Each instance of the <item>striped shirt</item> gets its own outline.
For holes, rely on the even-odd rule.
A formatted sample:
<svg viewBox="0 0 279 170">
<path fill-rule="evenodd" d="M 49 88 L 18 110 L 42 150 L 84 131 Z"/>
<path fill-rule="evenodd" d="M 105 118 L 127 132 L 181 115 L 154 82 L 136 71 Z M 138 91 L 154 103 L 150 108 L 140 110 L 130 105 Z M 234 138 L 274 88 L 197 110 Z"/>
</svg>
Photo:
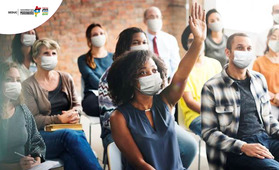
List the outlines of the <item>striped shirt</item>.
<svg viewBox="0 0 279 170">
<path fill-rule="evenodd" d="M 247 142 L 235 138 L 238 131 L 240 116 L 240 93 L 234 80 L 228 76 L 226 72 L 227 66 L 225 66 L 222 72 L 216 75 L 208 81 L 205 84 L 202 91 L 201 102 L 202 132 L 202 137 L 206 143 L 207 156 L 210 169 L 225 169 L 226 159 L 226 152 L 230 152 L 241 155 L 241 146 Z M 255 100 L 257 110 L 260 120 L 268 134 L 273 137 L 279 137 L 279 124 L 277 120 L 272 117 L 270 104 L 266 81 L 263 75 L 257 72 L 248 70 L 247 75 L 251 78 L 250 83 L 250 88 Z"/>
</svg>

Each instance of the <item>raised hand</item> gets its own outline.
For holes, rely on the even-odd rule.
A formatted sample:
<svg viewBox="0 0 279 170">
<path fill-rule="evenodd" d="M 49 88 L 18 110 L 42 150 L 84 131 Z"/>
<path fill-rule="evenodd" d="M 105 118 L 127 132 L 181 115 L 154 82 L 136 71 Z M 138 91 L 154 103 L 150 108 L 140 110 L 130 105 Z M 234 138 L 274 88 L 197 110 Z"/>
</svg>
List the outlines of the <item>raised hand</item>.
<svg viewBox="0 0 279 170">
<path fill-rule="evenodd" d="M 201 38 L 199 39 L 205 40 L 206 36 L 206 28 L 205 15 L 205 11 L 201 9 L 201 6 L 196 3 L 193 6 L 192 4 L 191 16 L 189 16 L 189 23 L 190 27 L 195 39 Z"/>
</svg>

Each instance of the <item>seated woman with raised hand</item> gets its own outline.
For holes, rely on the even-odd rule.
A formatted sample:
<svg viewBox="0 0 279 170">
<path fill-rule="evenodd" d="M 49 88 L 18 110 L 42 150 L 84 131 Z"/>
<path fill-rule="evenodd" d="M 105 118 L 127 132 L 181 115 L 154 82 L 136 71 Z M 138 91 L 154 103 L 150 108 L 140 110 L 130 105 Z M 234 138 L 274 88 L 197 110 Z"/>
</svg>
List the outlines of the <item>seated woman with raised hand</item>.
<svg viewBox="0 0 279 170">
<path fill-rule="evenodd" d="M 20 75 L 16 64 L 12 63 L 0 63 L 0 170 L 28 169 L 33 167 L 41 163 L 44 158 L 45 154 L 45 144 L 42 138 L 37 129 L 36 124 L 32 115 L 29 109 L 22 102 L 20 95 L 21 90 Z M 14 152 L 16 152 L 26 156 L 25 157 L 21 157 Z"/>
<path fill-rule="evenodd" d="M 107 70 L 103 75 L 100 80 L 99 89 L 99 97 L 98 95 L 100 110 L 100 117 L 101 121 L 102 131 L 101 137 L 103 141 L 104 150 L 105 152 L 108 145 L 114 141 L 111 134 L 110 121 L 110 116 L 116 107 L 113 103 L 110 97 L 109 93 L 107 80 L 107 76 L 109 69 Z M 148 50 L 149 48 L 147 38 L 143 30 L 139 28 L 135 27 L 131 27 L 122 31 L 119 35 L 115 50 L 114 57 L 114 61 L 121 57 L 127 53 L 131 51 L 142 50 Z M 177 137 L 180 153 L 182 163 L 185 168 L 189 167 L 195 156 L 197 151 L 197 145 L 196 141 L 190 133 L 186 131 L 175 122 L 175 129 Z"/>
<path fill-rule="evenodd" d="M 46 158 L 48 159 L 61 158 L 64 162 L 64 168 L 66 169 L 102 169 L 101 168 L 89 144 L 86 139 L 83 131 L 77 131 L 68 129 L 58 130 L 54 132 L 47 132 L 42 129 L 49 124 L 58 124 L 63 123 L 74 124 L 79 122 L 79 113 L 81 109 L 75 90 L 73 80 L 69 74 L 54 70 L 57 64 L 57 57 L 59 46 L 55 41 L 48 39 L 42 39 L 35 42 L 32 49 L 32 56 L 37 66 L 38 71 L 32 76 L 23 82 L 23 88 L 22 90 L 28 107 L 34 116 L 39 130 L 46 144 Z"/>
<path fill-rule="evenodd" d="M 131 52 L 116 60 L 112 65 L 108 74 L 107 80 L 108 80 L 110 94 L 114 102 L 118 107 L 112 114 L 110 118 L 112 134 L 114 140 L 116 144 L 125 158 L 124 169 L 140 169 L 151 170 L 158 169 L 162 170 L 179 169 L 184 169 L 180 157 L 178 144 L 175 129 L 175 124 L 171 114 L 172 109 L 182 95 L 190 72 L 200 52 L 204 40 L 206 36 L 205 14 L 197 4 L 192 9 L 192 15 L 190 18 L 189 23 L 194 36 L 194 40 L 188 52 L 183 58 L 180 63 L 177 71 L 168 87 L 164 88 L 164 80 L 166 76 L 166 70 L 162 61 L 151 52 L 142 50 Z M 160 92 L 163 87 L 164 89 Z"/>
</svg>

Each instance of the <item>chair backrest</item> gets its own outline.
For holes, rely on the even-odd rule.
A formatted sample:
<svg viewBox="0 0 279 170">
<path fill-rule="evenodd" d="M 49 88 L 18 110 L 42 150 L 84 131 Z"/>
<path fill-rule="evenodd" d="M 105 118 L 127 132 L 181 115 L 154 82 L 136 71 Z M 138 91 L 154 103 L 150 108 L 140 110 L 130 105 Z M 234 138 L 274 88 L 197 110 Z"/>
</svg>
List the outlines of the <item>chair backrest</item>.
<svg viewBox="0 0 279 170">
<path fill-rule="evenodd" d="M 120 151 L 114 142 L 110 144 L 109 144 L 107 149 L 108 161 L 110 169 L 111 170 L 122 170 L 121 151 L 120 153 Z"/>
<path fill-rule="evenodd" d="M 178 102 L 178 108 L 177 106 L 178 110 L 178 118 L 177 122 L 178 120 L 178 125 L 179 125 L 184 128 L 184 129 L 189 130 L 185 125 L 184 121 L 185 117 L 183 113 L 183 111 L 180 105 L 180 102 Z"/>
</svg>

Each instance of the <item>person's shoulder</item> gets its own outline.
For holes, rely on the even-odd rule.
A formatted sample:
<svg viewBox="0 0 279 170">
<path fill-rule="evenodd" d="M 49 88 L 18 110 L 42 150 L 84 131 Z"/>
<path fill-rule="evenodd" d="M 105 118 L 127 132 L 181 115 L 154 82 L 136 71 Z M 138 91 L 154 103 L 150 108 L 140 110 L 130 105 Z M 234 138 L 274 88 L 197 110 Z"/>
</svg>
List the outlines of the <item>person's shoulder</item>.
<svg viewBox="0 0 279 170">
<path fill-rule="evenodd" d="M 205 56 L 203 58 L 205 62 L 212 64 L 216 65 L 214 64 L 219 64 L 221 63 L 217 60 L 216 59 Z"/>
<path fill-rule="evenodd" d="M 166 32 L 162 31 L 160 31 L 159 34 L 159 36 L 166 37 L 164 38 L 175 39 L 176 41 L 176 38 L 172 35 Z"/>
<path fill-rule="evenodd" d="M 267 57 L 263 56 L 260 56 L 256 58 L 255 62 L 261 62 L 267 60 Z"/>
<path fill-rule="evenodd" d="M 26 104 L 21 104 L 17 106 L 16 107 L 21 109 L 24 114 L 25 118 L 28 118 L 32 116 L 31 112 L 27 106 Z"/>
<path fill-rule="evenodd" d="M 212 77 L 207 81 L 206 80 L 205 86 L 215 86 L 223 81 L 222 73 L 221 72 L 217 74 Z"/>
<path fill-rule="evenodd" d="M 260 78 L 260 79 L 264 78 L 264 75 L 258 72 L 253 70 L 249 70 L 249 74 L 252 76 L 257 77 L 255 78 Z"/>
<path fill-rule="evenodd" d="M 78 62 L 85 61 L 86 59 L 86 54 L 84 54 L 78 57 Z"/>
<path fill-rule="evenodd" d="M 33 75 L 29 77 L 25 80 L 22 82 L 22 86 L 29 86 L 35 83 L 35 81 L 36 81 L 34 76 L 36 75 L 34 73 Z"/>
<path fill-rule="evenodd" d="M 62 79 L 71 80 L 72 82 L 72 77 L 68 72 L 58 71 L 57 71 L 59 75 L 60 75 Z"/>
</svg>

